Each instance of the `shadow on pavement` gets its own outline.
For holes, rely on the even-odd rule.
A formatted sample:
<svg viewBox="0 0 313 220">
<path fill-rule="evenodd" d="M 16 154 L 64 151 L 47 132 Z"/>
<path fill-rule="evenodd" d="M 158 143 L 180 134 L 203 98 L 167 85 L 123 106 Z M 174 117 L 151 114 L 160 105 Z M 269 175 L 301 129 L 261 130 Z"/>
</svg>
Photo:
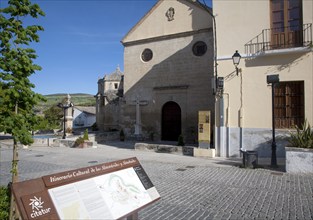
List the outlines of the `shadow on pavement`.
<svg viewBox="0 0 313 220">
<path fill-rule="evenodd" d="M 128 141 L 101 141 L 103 142 L 98 142 L 98 144 L 103 145 L 109 146 L 117 148 L 126 149 L 135 149 L 135 146 L 136 142 Z"/>
<path fill-rule="evenodd" d="M 166 145 L 177 146 L 177 142 L 165 141 L 156 142 L 142 141 L 100 141 L 102 142 L 98 142 L 98 144 L 103 145 L 110 146 L 118 148 L 127 149 L 135 149 L 135 144 L 137 143 L 141 143 L 157 145 Z"/>
<path fill-rule="evenodd" d="M 0 140 L 8 140 L 13 139 L 12 136 L 6 135 L 0 135 Z"/>
<path fill-rule="evenodd" d="M 259 163 L 253 168 L 244 167 L 242 158 L 220 158 L 218 159 L 219 161 L 215 164 L 228 165 L 233 166 L 244 169 L 263 169 L 272 171 L 277 172 L 286 172 L 285 169 L 285 165 L 281 160 L 277 167 L 273 167 L 270 165 L 270 161 L 268 158 L 264 159 L 265 158 L 259 158 Z"/>
<path fill-rule="evenodd" d="M 216 164 L 227 165 L 238 167 L 242 167 L 242 159 L 240 158 L 218 158 L 219 161 L 216 162 Z"/>
</svg>

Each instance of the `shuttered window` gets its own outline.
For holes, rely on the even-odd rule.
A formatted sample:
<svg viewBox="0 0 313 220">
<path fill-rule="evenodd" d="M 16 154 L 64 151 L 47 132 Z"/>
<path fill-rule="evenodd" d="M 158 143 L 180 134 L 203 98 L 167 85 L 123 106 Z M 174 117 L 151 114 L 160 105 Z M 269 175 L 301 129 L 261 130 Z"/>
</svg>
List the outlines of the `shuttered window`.
<svg viewBox="0 0 313 220">
<path fill-rule="evenodd" d="M 294 128 L 295 125 L 300 126 L 304 123 L 304 81 L 298 81 L 296 82 L 280 82 L 275 88 L 275 100 L 274 98 L 275 104 L 274 112 L 275 122 L 275 127 L 284 129 L 285 128 Z"/>
<path fill-rule="evenodd" d="M 271 37 L 271 43 L 272 49 L 286 48 L 291 47 L 295 47 L 302 46 L 303 42 L 302 23 L 302 0 L 270 0 L 271 4 L 271 26 L 272 30 Z"/>
</svg>

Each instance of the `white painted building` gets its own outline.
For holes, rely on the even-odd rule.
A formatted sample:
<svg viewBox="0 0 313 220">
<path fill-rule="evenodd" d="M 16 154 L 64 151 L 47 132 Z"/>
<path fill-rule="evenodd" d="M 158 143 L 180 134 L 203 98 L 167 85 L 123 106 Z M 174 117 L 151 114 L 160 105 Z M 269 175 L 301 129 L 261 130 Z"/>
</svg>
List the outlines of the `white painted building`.
<svg viewBox="0 0 313 220">
<path fill-rule="evenodd" d="M 95 107 L 89 106 L 88 107 L 82 106 L 74 106 L 73 109 L 73 129 L 83 128 L 87 128 L 92 126 L 96 121 L 96 111 Z"/>
<path fill-rule="evenodd" d="M 219 156 L 226 157 L 237 157 L 241 154 L 238 149 L 257 150 L 260 157 L 270 157 L 271 153 L 272 133 L 272 92 L 271 85 L 267 83 L 267 76 L 278 75 L 280 82 L 274 89 L 274 98 L 275 102 L 274 111 L 274 119 L 277 137 L 277 157 L 284 157 L 284 143 L 279 136 L 285 134 L 296 125 L 300 126 L 306 118 L 312 126 L 313 122 L 313 60 L 312 41 L 313 1 L 303 0 L 264 0 L 260 1 L 234 0 L 213 0 L 213 12 L 216 22 L 218 75 L 223 83 L 223 87 L 217 96 L 216 107 L 215 145 Z M 238 66 L 238 75 L 231 59 L 236 50 L 241 54 L 241 60 Z"/>
</svg>

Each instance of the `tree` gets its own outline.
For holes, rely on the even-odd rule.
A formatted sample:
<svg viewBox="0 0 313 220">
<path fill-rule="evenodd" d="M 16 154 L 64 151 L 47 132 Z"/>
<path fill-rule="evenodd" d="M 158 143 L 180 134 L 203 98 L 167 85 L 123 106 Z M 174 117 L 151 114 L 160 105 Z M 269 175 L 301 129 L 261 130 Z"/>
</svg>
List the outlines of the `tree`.
<svg viewBox="0 0 313 220">
<path fill-rule="evenodd" d="M 35 25 L 27 26 L 23 25 L 22 19 L 28 17 L 38 18 L 39 15 L 44 16 L 43 12 L 37 4 L 33 4 L 28 0 L 9 0 L 6 8 L 0 9 L 0 86 L 0 106 L 2 106 L 0 110 L 0 131 L 7 133 L 12 135 L 14 144 L 13 149 L 12 174 L 12 182 L 18 181 L 17 150 L 17 143 L 30 144 L 33 140 L 30 132 L 36 124 L 36 117 L 33 111 L 33 107 L 40 101 L 44 100 L 43 96 L 32 91 L 35 86 L 30 82 L 29 77 L 42 68 L 32 62 L 37 57 L 35 51 L 28 46 L 32 42 L 39 42 L 39 37 L 37 32 L 43 30 L 42 26 Z"/>
<path fill-rule="evenodd" d="M 60 126 L 61 118 L 63 117 L 63 113 L 61 108 L 60 108 L 55 105 L 52 106 L 43 112 L 44 114 L 45 119 L 48 123 L 49 124 L 49 128 L 55 129 L 56 128 L 60 128 Z"/>
<path fill-rule="evenodd" d="M 46 120 L 44 116 L 37 115 L 36 118 L 37 116 L 37 123 L 34 127 L 34 131 L 41 130 L 48 130 L 53 129 L 50 125 L 48 121 L 49 120 Z"/>
<path fill-rule="evenodd" d="M 0 90 L 0 132 L 4 132 L 12 135 L 13 139 L 12 181 L 13 182 L 18 182 L 18 153 L 17 142 L 27 145 L 33 142 L 31 132 L 36 124 L 37 120 L 32 108 L 40 101 L 45 101 L 43 96 L 32 91 L 35 86 L 30 82 L 29 77 L 37 71 L 41 70 L 41 67 L 32 62 L 37 56 L 35 52 L 29 45 L 32 42 L 39 42 L 39 37 L 37 32 L 44 29 L 38 25 L 24 26 L 22 19 L 27 17 L 36 18 L 39 16 L 44 16 L 44 13 L 37 4 L 33 4 L 28 0 L 9 0 L 6 8 L 0 8 Z M 11 202 L 10 219 L 13 217 L 13 202 Z"/>
</svg>

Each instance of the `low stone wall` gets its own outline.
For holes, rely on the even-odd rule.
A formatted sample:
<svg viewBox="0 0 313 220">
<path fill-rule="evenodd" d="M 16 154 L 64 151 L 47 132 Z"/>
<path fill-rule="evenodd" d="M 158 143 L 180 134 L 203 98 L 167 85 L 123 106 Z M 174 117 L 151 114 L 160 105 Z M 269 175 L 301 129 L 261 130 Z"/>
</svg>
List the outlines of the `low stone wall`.
<svg viewBox="0 0 313 220">
<path fill-rule="evenodd" d="M 313 149 L 297 148 L 287 147 L 285 148 L 286 152 L 286 172 L 289 173 L 309 173 L 313 174 Z"/>
<path fill-rule="evenodd" d="M 56 147 L 73 147 L 75 141 L 79 136 L 75 136 L 71 135 L 66 138 L 67 139 L 55 138 L 44 138 L 46 137 L 40 138 L 34 138 L 34 145 L 40 145 Z M 96 133 L 91 133 L 89 134 L 89 138 L 88 147 L 93 146 L 92 142 L 101 142 L 119 140 L 119 132 L 94 132 Z M 84 134 L 80 135 L 80 136 L 84 136 L 82 135 Z"/>
<path fill-rule="evenodd" d="M 100 142 L 108 141 L 112 141 L 119 140 L 120 138 L 120 132 L 118 131 L 114 131 L 110 132 L 97 132 L 92 135 L 88 135 L 90 136 L 94 136 L 91 138 L 94 138 L 93 141 Z"/>
<path fill-rule="evenodd" d="M 158 144 L 140 143 L 136 143 L 135 146 L 135 150 L 143 150 L 156 152 L 161 153 L 177 153 L 182 154 L 188 156 L 200 157 L 207 158 L 211 158 L 215 157 L 215 149 L 205 149 L 189 146 L 183 146 L 185 147 L 180 146 L 170 145 Z"/>
<path fill-rule="evenodd" d="M 170 145 L 156 144 L 140 143 L 136 143 L 135 146 L 135 150 L 144 150 L 157 152 L 162 153 L 181 153 L 182 151 L 182 147 L 178 146 Z"/>
<path fill-rule="evenodd" d="M 51 146 L 51 143 L 52 145 L 55 138 L 35 138 L 33 139 L 34 141 L 33 145 L 34 144 L 38 144 L 42 145 Z"/>
<path fill-rule="evenodd" d="M 50 146 L 57 147 L 73 147 L 75 142 L 75 140 L 65 139 L 54 139 L 53 142 L 54 143 Z"/>
</svg>

